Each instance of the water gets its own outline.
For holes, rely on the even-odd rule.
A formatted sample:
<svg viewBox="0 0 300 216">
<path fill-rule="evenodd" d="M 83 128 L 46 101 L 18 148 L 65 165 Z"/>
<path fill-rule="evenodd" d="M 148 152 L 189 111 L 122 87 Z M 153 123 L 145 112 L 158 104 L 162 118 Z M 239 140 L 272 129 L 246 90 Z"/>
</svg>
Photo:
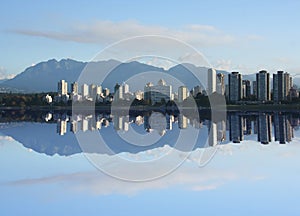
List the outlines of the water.
<svg viewBox="0 0 300 216">
<path fill-rule="evenodd" d="M 300 135 L 299 131 L 300 113 L 294 112 L 228 112 L 226 116 L 211 121 L 209 115 L 204 113 L 198 119 L 191 115 L 176 115 L 154 112 L 135 113 L 129 116 L 122 113 L 78 113 L 73 115 L 69 112 L 23 111 L 6 111 L 1 113 L 0 144 L 0 168 L 1 212 L 5 215 L 52 215 L 56 214 L 63 215 L 101 214 L 106 215 L 142 215 L 167 214 L 174 215 L 191 214 L 260 215 L 264 214 L 281 215 L 297 215 L 300 209 L 297 203 L 300 187 L 297 183 L 299 178 Z M 132 181 L 150 179 L 155 176 L 155 180 L 138 182 Z"/>
</svg>

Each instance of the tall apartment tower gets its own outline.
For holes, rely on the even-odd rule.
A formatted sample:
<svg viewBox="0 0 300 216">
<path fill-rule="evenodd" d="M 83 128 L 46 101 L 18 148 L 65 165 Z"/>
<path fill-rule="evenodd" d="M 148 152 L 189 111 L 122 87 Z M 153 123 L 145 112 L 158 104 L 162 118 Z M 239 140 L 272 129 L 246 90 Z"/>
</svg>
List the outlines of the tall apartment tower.
<svg viewBox="0 0 300 216">
<path fill-rule="evenodd" d="M 81 91 L 82 89 L 82 96 L 84 97 L 88 97 L 89 95 L 89 86 L 87 84 L 83 84 L 82 87 Z"/>
<path fill-rule="evenodd" d="M 243 80 L 242 83 L 242 91 L 243 93 L 242 98 L 248 99 L 250 97 L 251 93 L 251 82 L 248 80 Z"/>
<path fill-rule="evenodd" d="M 218 94 L 225 95 L 225 78 L 224 74 L 220 73 L 218 73 L 217 76 L 216 87 L 216 91 Z"/>
<path fill-rule="evenodd" d="M 66 81 L 64 80 L 62 80 L 58 82 L 58 94 L 61 95 L 67 95 L 68 93 L 68 85 Z"/>
<path fill-rule="evenodd" d="M 256 99 L 257 97 L 257 84 L 256 80 L 252 82 L 252 86 L 253 92 L 252 93 L 255 97 Z"/>
<path fill-rule="evenodd" d="M 293 83 L 292 78 L 289 73 L 285 73 L 282 71 L 278 71 L 277 74 L 273 74 L 273 98 L 274 102 L 278 102 L 277 103 L 288 99 L 289 94 Z"/>
<path fill-rule="evenodd" d="M 240 73 L 238 72 L 232 72 L 228 77 L 229 95 L 229 101 L 232 102 L 236 102 L 240 100 L 241 100 L 242 94 L 242 77 Z"/>
<path fill-rule="evenodd" d="M 216 70 L 212 68 L 211 68 L 209 69 L 208 70 L 208 77 L 207 90 L 207 94 L 209 95 L 215 92 L 216 92 L 216 85 L 217 83 L 216 78 L 217 80 L 216 74 Z"/>
<path fill-rule="evenodd" d="M 290 84 L 290 74 L 286 72 L 285 74 L 284 72 L 284 84 L 285 82 L 284 89 L 284 99 L 287 100 L 288 98 L 288 94 L 289 96 L 290 89 L 292 86 Z"/>
<path fill-rule="evenodd" d="M 78 93 L 78 83 L 76 82 L 72 83 L 71 84 L 71 92 L 73 95 L 77 95 Z"/>
<path fill-rule="evenodd" d="M 189 91 L 188 93 L 188 88 L 185 86 L 180 86 L 178 89 L 178 102 L 181 103 L 188 97 Z"/>
<path fill-rule="evenodd" d="M 284 100 L 284 84 L 285 86 L 284 79 L 284 75 L 283 71 L 278 71 L 277 74 L 273 74 L 273 101 L 276 102 L 280 102 Z"/>
<path fill-rule="evenodd" d="M 270 88 L 270 75 L 267 71 L 263 70 L 256 74 L 257 93 L 257 100 L 262 102 L 264 101 L 268 101 L 271 99 Z"/>
</svg>

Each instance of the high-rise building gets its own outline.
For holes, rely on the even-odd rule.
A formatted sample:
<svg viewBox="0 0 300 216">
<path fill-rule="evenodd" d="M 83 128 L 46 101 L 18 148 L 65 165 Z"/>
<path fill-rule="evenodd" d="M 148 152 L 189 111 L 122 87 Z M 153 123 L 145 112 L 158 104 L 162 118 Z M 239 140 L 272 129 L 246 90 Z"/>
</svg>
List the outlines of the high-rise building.
<svg viewBox="0 0 300 216">
<path fill-rule="evenodd" d="M 181 103 L 188 97 L 189 92 L 187 87 L 185 86 L 180 86 L 178 89 L 178 102 Z"/>
<path fill-rule="evenodd" d="M 60 80 L 58 83 L 58 94 L 62 96 L 65 95 L 69 94 L 68 93 L 68 85 L 66 81 L 64 80 Z"/>
<path fill-rule="evenodd" d="M 91 84 L 90 86 L 89 84 L 89 96 L 93 98 L 95 98 L 97 94 L 97 86 L 95 84 Z"/>
<path fill-rule="evenodd" d="M 268 101 L 271 99 L 270 88 L 270 76 L 268 72 L 264 70 L 263 70 L 256 74 L 257 92 L 257 100 L 263 102 Z"/>
<path fill-rule="evenodd" d="M 104 88 L 103 91 L 103 96 L 105 97 L 109 96 L 110 92 L 108 88 Z"/>
<path fill-rule="evenodd" d="M 220 73 L 217 74 L 216 87 L 216 91 L 218 94 L 225 95 L 225 78 L 224 74 Z"/>
<path fill-rule="evenodd" d="M 202 88 L 198 85 L 199 86 L 195 86 L 192 91 L 193 97 L 195 97 L 200 93 L 202 93 Z"/>
<path fill-rule="evenodd" d="M 284 100 L 284 92 L 283 87 L 284 89 L 284 80 L 283 71 L 278 71 L 277 74 L 273 74 L 273 101 L 275 102 L 279 102 Z"/>
<path fill-rule="evenodd" d="M 117 82 L 116 85 L 114 87 L 114 94 L 117 92 L 120 86 Z"/>
<path fill-rule="evenodd" d="M 87 84 L 83 84 L 82 87 L 82 96 L 84 97 L 88 97 L 89 95 L 89 86 Z"/>
<path fill-rule="evenodd" d="M 299 98 L 299 93 L 298 89 L 297 89 L 294 87 L 293 86 L 290 90 L 289 95 L 289 99 L 291 100 L 295 98 Z"/>
<path fill-rule="evenodd" d="M 289 73 L 285 73 L 282 71 L 278 71 L 277 74 L 273 74 L 273 98 L 274 102 L 278 102 L 276 103 L 286 100 L 288 100 L 288 97 L 292 86 L 292 77 L 290 77 Z"/>
<path fill-rule="evenodd" d="M 114 98 L 116 100 L 124 99 L 123 94 L 123 86 L 117 84 L 115 87 Z"/>
<path fill-rule="evenodd" d="M 129 85 L 125 83 L 122 84 L 123 89 L 123 93 L 124 95 L 129 93 Z"/>
<path fill-rule="evenodd" d="M 101 85 L 97 85 L 96 90 L 96 94 L 98 95 L 102 95 L 102 86 Z"/>
<path fill-rule="evenodd" d="M 229 95 L 229 101 L 232 102 L 236 102 L 240 100 L 241 100 L 242 94 L 242 77 L 240 73 L 238 72 L 232 72 L 228 77 Z"/>
<path fill-rule="evenodd" d="M 116 84 L 114 88 L 115 89 L 114 96 L 116 100 L 121 99 L 126 99 L 126 95 L 129 94 L 129 85 L 125 83 L 121 84 L 123 85 Z"/>
<path fill-rule="evenodd" d="M 258 82 L 254 81 L 252 83 L 252 94 L 253 94 L 256 99 L 257 97 L 257 83 Z"/>
<path fill-rule="evenodd" d="M 242 83 L 242 89 L 243 95 L 242 93 L 242 98 L 247 99 L 249 99 L 251 94 L 251 85 L 249 80 L 243 80 Z"/>
<path fill-rule="evenodd" d="M 229 86 L 227 83 L 225 86 L 225 95 L 226 99 L 230 100 L 229 99 Z"/>
<path fill-rule="evenodd" d="M 172 86 L 167 85 L 165 81 L 161 79 L 162 80 L 159 80 L 157 85 L 155 86 L 151 83 L 146 84 L 146 85 L 144 88 L 144 99 L 147 101 L 151 101 L 152 104 L 159 103 L 160 103 L 163 101 L 167 102 L 171 99 L 172 91 Z"/>
<path fill-rule="evenodd" d="M 215 92 L 216 92 L 217 79 L 216 74 L 216 70 L 212 68 L 208 69 L 208 77 L 207 90 L 207 94 L 209 95 Z"/>
<path fill-rule="evenodd" d="M 71 94 L 73 95 L 77 95 L 78 93 L 78 83 L 76 82 L 72 83 L 71 84 Z"/>
<path fill-rule="evenodd" d="M 291 86 L 290 85 L 290 77 L 289 73 L 285 72 L 287 73 L 284 73 L 284 84 L 285 82 L 284 89 L 284 99 L 287 100 L 288 98 L 288 97 L 290 90 Z"/>
</svg>

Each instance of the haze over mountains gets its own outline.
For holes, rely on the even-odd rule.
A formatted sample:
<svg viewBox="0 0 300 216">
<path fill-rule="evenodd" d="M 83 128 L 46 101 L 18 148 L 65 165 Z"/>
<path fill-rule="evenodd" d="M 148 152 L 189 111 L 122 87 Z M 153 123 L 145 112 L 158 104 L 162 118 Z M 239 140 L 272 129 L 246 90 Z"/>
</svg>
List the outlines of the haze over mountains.
<svg viewBox="0 0 300 216">
<path fill-rule="evenodd" d="M 63 79 L 70 83 L 77 81 L 80 75 L 86 66 L 92 72 L 86 81 L 83 77 L 82 81 L 90 85 L 92 80 L 95 85 L 102 81 L 104 77 L 98 76 L 96 75 L 105 73 L 107 71 L 111 71 L 102 84 L 102 86 L 113 90 L 113 86 L 117 83 L 121 83 L 129 79 L 134 83 L 136 90 L 140 89 L 143 90 L 143 87 L 148 79 L 153 76 L 153 71 L 163 74 L 161 78 L 166 75 L 170 75 L 181 81 L 191 88 L 198 84 L 194 76 L 188 71 L 192 71 L 205 80 L 207 68 L 203 67 L 197 67 L 191 64 L 177 65 L 168 70 L 138 62 L 123 63 L 113 60 L 94 62 L 89 63 L 77 61 L 70 59 L 63 59 L 59 61 L 52 59 L 45 62 L 41 62 L 33 66 L 29 67 L 15 77 L 11 79 L 0 82 L 1 91 L 26 92 L 44 92 L 57 91 L 57 84 L 59 80 Z M 252 81 L 255 80 L 255 74 L 243 75 L 243 79 L 247 79 Z M 145 72 L 142 77 L 137 77 L 140 73 Z M 216 71 L 221 72 L 227 75 L 228 71 Z M 131 79 L 131 77 L 136 77 L 136 79 Z"/>
</svg>

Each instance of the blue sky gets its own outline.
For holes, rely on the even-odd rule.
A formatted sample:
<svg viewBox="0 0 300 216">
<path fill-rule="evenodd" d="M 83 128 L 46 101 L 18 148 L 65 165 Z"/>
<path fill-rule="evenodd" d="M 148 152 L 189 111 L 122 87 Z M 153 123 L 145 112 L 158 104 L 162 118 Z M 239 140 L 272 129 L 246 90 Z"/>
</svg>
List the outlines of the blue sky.
<svg viewBox="0 0 300 216">
<path fill-rule="evenodd" d="M 299 41 L 300 31 L 298 27 L 300 2 L 295 0 L 281 1 L 270 0 L 260 1 L 183 1 L 179 2 L 169 1 L 149 1 L 145 2 L 137 1 L 91 1 L 87 3 L 83 1 L 47 1 L 39 2 L 31 0 L 24 2 L 23 1 L 3 1 L 1 5 L 0 22 L 0 78 L 4 78 L 21 72 L 30 65 L 53 58 L 59 59 L 68 58 L 85 61 L 92 59 L 98 52 L 106 46 L 121 39 L 148 34 L 171 36 L 188 43 L 204 54 L 214 67 L 227 70 L 238 70 L 243 73 L 254 73 L 261 69 L 266 69 L 272 72 L 281 69 L 295 74 L 300 71 L 300 64 L 297 58 L 300 47 Z"/>
</svg>

